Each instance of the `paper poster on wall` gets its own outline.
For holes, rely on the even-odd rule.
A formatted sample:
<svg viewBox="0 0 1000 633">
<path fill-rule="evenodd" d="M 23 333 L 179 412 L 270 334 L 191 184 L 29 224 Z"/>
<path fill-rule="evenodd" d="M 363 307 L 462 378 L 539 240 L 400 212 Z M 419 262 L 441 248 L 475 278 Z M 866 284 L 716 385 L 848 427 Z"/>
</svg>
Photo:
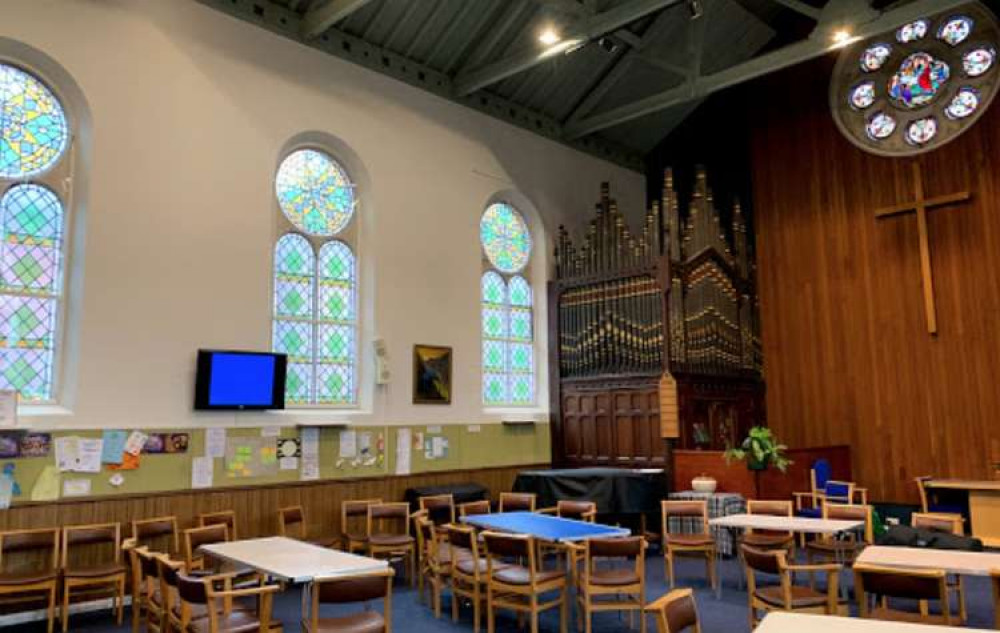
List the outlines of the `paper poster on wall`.
<svg viewBox="0 0 1000 633">
<path fill-rule="evenodd" d="M 320 472 L 319 451 L 319 429 L 315 427 L 308 427 L 301 429 L 300 434 L 301 443 L 300 480 L 315 480 L 319 479 Z"/>
<path fill-rule="evenodd" d="M 206 456 L 194 457 L 192 460 L 192 474 L 191 487 L 194 489 L 208 488 L 212 486 L 213 482 L 214 468 L 214 461 L 212 457 Z"/>
<path fill-rule="evenodd" d="M 261 437 L 279 437 L 282 429 L 278 426 L 268 426 L 261 428 Z"/>
<path fill-rule="evenodd" d="M 412 433 L 410 428 L 399 428 L 397 431 L 396 456 L 396 463 L 395 474 L 400 475 L 409 475 L 411 471 L 411 457 Z"/>
<path fill-rule="evenodd" d="M 148 436 L 141 451 L 148 454 L 179 453 L 186 453 L 190 440 L 188 433 L 155 433 Z"/>
<path fill-rule="evenodd" d="M 78 449 L 79 439 L 73 435 L 55 438 L 55 454 L 56 466 L 60 472 L 69 472 L 75 470 L 78 458 L 79 447 Z"/>
<path fill-rule="evenodd" d="M 20 432 L 14 432 L 8 432 L 0 433 L 0 458 L 5 459 L 10 459 L 20 457 L 20 443 L 21 437 Z"/>
<path fill-rule="evenodd" d="M 56 466 L 47 464 L 37 478 L 32 488 L 30 499 L 33 501 L 49 501 L 58 499 L 59 493 L 60 478 Z"/>
<path fill-rule="evenodd" d="M 100 472 L 101 466 L 101 459 L 103 451 L 103 440 L 98 438 L 79 438 L 78 443 L 78 450 L 76 466 L 74 470 L 78 472 L 96 473 Z"/>
<path fill-rule="evenodd" d="M 435 436 L 432 441 L 432 451 L 434 459 L 444 459 L 448 457 L 449 449 L 449 441 L 447 437 L 443 436 Z"/>
<path fill-rule="evenodd" d="M 12 390 L 0 390 L 0 427 L 15 427 L 17 423 L 17 407 L 18 395 L 16 391 Z"/>
<path fill-rule="evenodd" d="M 148 436 L 144 433 L 140 431 L 132 431 L 129 436 L 124 449 L 128 454 L 137 455 L 142 451 Z"/>
<path fill-rule="evenodd" d="M 231 478 L 238 477 L 259 477 L 277 474 L 277 452 L 273 440 L 256 437 L 230 437 L 227 442 L 226 459 L 226 475 Z"/>
<path fill-rule="evenodd" d="M 6 478 L 0 478 L 0 510 L 4 510 L 9 509 L 12 501 L 13 493 L 13 480 Z"/>
<path fill-rule="evenodd" d="M 339 439 L 339 457 L 345 459 L 351 459 L 357 456 L 357 433 L 353 430 L 344 430 L 340 432 Z"/>
<path fill-rule="evenodd" d="M 29 432 L 22 435 L 20 439 L 20 457 L 24 458 L 37 457 L 48 457 L 50 452 L 51 442 L 51 436 L 49 433 Z"/>
<path fill-rule="evenodd" d="M 88 479 L 69 479 L 63 481 L 63 497 L 69 497 L 86 496 L 90 494 L 91 490 L 91 481 Z"/>
<path fill-rule="evenodd" d="M 205 436 L 206 445 L 205 448 L 205 457 L 220 458 L 225 456 L 226 444 L 226 428 L 212 428 L 206 429 Z"/>
<path fill-rule="evenodd" d="M 101 462 L 108 464 L 122 464 L 124 451 L 128 436 L 127 432 L 123 430 L 105 430 L 102 434 L 103 447 L 102 451 Z"/>
<path fill-rule="evenodd" d="M 140 465 L 140 454 L 133 455 L 132 453 L 124 452 L 122 458 L 122 462 L 119 464 L 108 464 L 106 469 L 113 471 L 125 471 L 138 469 Z"/>
</svg>

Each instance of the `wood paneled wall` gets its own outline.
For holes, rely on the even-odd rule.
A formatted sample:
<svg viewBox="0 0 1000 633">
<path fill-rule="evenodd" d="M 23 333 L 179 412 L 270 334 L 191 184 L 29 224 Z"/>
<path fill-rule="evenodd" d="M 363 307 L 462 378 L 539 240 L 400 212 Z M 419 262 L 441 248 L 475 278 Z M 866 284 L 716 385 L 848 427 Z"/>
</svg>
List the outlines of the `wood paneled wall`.
<svg viewBox="0 0 1000 633">
<path fill-rule="evenodd" d="M 329 480 L 205 490 L 187 490 L 165 493 L 142 494 L 84 500 L 64 500 L 55 502 L 19 504 L 0 514 L 0 529 L 9 529 L 109 522 L 117 521 L 123 523 L 123 536 L 130 534 L 131 520 L 166 515 L 176 515 L 181 528 L 192 527 L 199 513 L 233 509 L 237 515 L 237 530 L 240 538 L 277 534 L 277 509 L 284 506 L 303 505 L 311 533 L 340 534 L 340 506 L 343 499 L 380 498 L 387 501 L 402 501 L 406 488 L 467 482 L 475 482 L 487 487 L 495 499 L 499 492 L 511 490 L 516 474 L 521 470 L 544 468 L 546 463 L 471 470 L 458 470 L 400 476 L 388 476 L 341 480 Z"/>
<path fill-rule="evenodd" d="M 970 189 L 972 202 L 929 211 L 929 227 L 939 326 L 936 338 L 927 334 L 923 309 L 916 219 L 913 215 L 876 221 L 873 210 L 913 199 L 912 159 L 888 159 L 866 154 L 844 140 L 832 121 L 827 100 L 832 56 L 756 82 L 745 94 L 760 102 L 749 119 L 765 367 L 769 421 L 781 439 L 796 447 L 849 444 L 853 451 L 855 478 L 879 500 L 917 501 L 913 478 L 921 474 L 991 479 L 1000 441 L 1000 118 L 1000 106 L 995 105 L 971 130 L 945 147 L 920 157 L 928 197 Z"/>
</svg>

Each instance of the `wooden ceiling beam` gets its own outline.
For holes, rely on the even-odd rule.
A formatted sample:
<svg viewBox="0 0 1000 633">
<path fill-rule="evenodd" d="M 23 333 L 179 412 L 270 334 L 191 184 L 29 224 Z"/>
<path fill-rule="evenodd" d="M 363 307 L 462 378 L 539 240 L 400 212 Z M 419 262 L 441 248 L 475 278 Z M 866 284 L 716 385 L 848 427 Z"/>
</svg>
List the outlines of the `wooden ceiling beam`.
<svg viewBox="0 0 1000 633">
<path fill-rule="evenodd" d="M 338 22 L 370 3 L 373 0 L 331 0 L 325 4 L 310 8 L 303 19 L 301 34 L 307 39 L 312 39 L 321 35 Z"/>
<path fill-rule="evenodd" d="M 807 4 L 801 0 L 772 0 L 776 3 L 815 21 L 819 21 L 822 11 L 823 10 Z"/>
</svg>

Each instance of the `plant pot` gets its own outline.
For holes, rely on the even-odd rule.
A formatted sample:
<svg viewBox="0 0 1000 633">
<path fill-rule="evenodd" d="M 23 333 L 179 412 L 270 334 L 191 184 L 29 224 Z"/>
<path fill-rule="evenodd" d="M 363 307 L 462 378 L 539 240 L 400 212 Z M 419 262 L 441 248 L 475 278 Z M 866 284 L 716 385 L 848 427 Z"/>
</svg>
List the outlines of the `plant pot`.
<svg viewBox="0 0 1000 633">
<path fill-rule="evenodd" d="M 691 482 L 692 490 L 699 493 L 714 493 L 717 486 L 717 482 L 714 478 L 703 475 L 693 478 Z"/>
<path fill-rule="evenodd" d="M 755 471 L 763 471 L 767 469 L 768 465 L 767 460 L 758 460 L 750 458 L 747 458 L 746 462 L 748 470 Z"/>
</svg>

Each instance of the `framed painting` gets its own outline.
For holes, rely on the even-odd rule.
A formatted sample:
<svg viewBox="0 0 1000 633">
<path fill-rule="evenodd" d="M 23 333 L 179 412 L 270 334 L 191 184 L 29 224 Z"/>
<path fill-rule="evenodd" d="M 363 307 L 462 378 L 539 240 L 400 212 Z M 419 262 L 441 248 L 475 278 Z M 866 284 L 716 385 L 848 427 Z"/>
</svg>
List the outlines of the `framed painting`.
<svg viewBox="0 0 1000 633">
<path fill-rule="evenodd" d="M 413 404 L 451 404 L 452 370 L 452 348 L 448 347 L 424 345 L 414 345 L 413 364 Z"/>
</svg>

